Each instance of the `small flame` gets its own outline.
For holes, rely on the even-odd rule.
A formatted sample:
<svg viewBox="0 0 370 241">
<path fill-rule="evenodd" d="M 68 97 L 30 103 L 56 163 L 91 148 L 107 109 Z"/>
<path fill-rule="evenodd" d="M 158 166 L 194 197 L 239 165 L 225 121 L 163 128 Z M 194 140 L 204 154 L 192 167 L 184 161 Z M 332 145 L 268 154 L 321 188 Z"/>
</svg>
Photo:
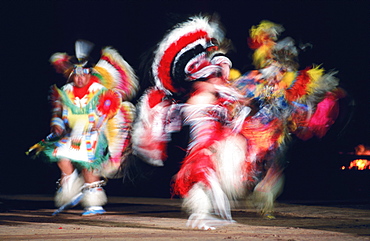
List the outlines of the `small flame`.
<svg viewBox="0 0 370 241">
<path fill-rule="evenodd" d="M 366 159 L 356 159 L 351 162 L 349 167 L 347 168 L 350 169 L 354 169 L 352 168 L 359 170 L 361 170 L 370 169 L 370 161 Z M 346 167 L 344 166 L 342 166 L 342 170 L 346 169 Z"/>
</svg>

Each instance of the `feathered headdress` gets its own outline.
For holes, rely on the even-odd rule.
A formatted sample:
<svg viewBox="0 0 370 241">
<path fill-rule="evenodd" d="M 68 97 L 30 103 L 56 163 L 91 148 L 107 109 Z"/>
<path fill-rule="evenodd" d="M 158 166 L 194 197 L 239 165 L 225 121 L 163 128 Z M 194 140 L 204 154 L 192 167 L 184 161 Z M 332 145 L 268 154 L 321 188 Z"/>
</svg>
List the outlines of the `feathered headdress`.
<svg viewBox="0 0 370 241">
<path fill-rule="evenodd" d="M 65 77 L 69 79 L 74 72 L 78 74 L 82 74 L 84 69 L 88 63 L 89 55 L 94 45 L 94 44 L 85 40 L 77 40 L 75 43 L 75 56 L 70 56 L 66 53 L 59 53 L 61 52 L 56 53 L 51 56 L 50 61 L 58 73 L 62 73 Z M 90 68 L 85 68 L 88 69 Z"/>
<path fill-rule="evenodd" d="M 56 53 L 51 56 L 50 61 L 58 73 L 63 73 L 68 79 L 73 73 L 77 74 L 90 73 L 97 77 L 102 85 L 109 89 L 113 89 L 119 92 L 124 100 L 130 100 L 136 93 L 139 87 L 137 78 L 132 68 L 115 49 L 108 47 L 103 48 L 101 58 L 95 66 L 88 66 L 89 62 L 89 55 L 94 45 L 88 41 L 82 40 L 78 40 L 75 44 L 75 52 L 76 56 L 70 56 L 66 53 Z"/>
<path fill-rule="evenodd" d="M 208 77 L 212 74 L 220 71 L 221 67 L 219 65 L 220 61 L 226 61 L 231 65 L 230 61 L 224 57 L 224 59 L 212 60 L 214 56 L 225 52 L 225 50 L 221 49 L 220 45 L 224 40 L 224 33 L 217 22 L 211 21 L 209 17 L 203 16 L 196 16 L 191 18 L 187 21 L 174 26 L 159 44 L 157 49 L 154 53 L 154 60 L 152 66 L 152 70 L 155 83 L 159 88 L 166 90 L 172 93 L 180 93 L 186 90 L 187 82 Z"/>
<path fill-rule="evenodd" d="M 78 74 L 85 74 L 90 73 L 91 70 L 88 65 L 89 61 L 89 55 L 94 46 L 94 44 L 85 40 L 79 40 L 75 42 L 75 52 L 77 61 L 73 63 L 74 67 L 73 73 Z"/>
</svg>

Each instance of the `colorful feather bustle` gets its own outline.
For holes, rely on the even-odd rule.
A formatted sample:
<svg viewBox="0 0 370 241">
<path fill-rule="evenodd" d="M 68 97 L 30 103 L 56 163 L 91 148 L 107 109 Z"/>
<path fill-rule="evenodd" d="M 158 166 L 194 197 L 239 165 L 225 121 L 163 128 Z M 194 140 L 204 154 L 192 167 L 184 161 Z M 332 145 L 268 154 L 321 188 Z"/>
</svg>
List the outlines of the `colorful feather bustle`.
<svg viewBox="0 0 370 241">
<path fill-rule="evenodd" d="M 137 92 L 139 87 L 138 80 L 132 68 L 122 57 L 116 50 L 110 47 L 107 47 L 102 50 L 102 55 L 100 59 L 94 68 L 94 74 L 98 77 L 100 81 L 106 88 L 110 89 L 114 89 L 118 91 L 122 96 L 123 100 L 130 100 Z"/>
<path fill-rule="evenodd" d="M 123 162 L 125 162 L 126 158 L 131 152 L 131 133 L 132 125 L 135 115 L 135 108 L 133 104 L 129 102 L 125 101 L 121 105 L 116 115 L 112 118 L 108 120 L 107 125 L 105 132 L 107 138 L 110 155 L 109 161 L 105 164 L 103 166 L 101 173 L 104 176 L 108 178 L 117 178 L 121 177 L 119 172 Z"/>
<path fill-rule="evenodd" d="M 322 118 L 321 125 L 326 126 L 331 126 L 335 118 L 330 121 L 323 117 L 328 113 L 331 117 L 331 108 L 334 108 L 336 100 L 330 102 L 332 107 L 323 108 L 325 102 L 329 104 L 328 93 L 332 93 L 338 84 L 338 79 L 334 78 L 332 73 L 324 74 L 324 69 L 317 67 L 312 68 L 307 68 L 301 71 L 295 71 L 287 72 L 282 75 L 281 80 L 278 84 L 271 85 L 267 80 L 260 79 L 261 75 L 259 71 L 251 71 L 235 81 L 233 85 L 237 87 L 246 97 L 255 99 L 261 107 L 268 104 L 269 108 L 259 110 L 260 115 L 266 119 L 260 123 L 266 123 L 259 127 L 259 133 L 263 133 L 262 129 L 267 127 L 268 123 L 275 118 L 283 120 L 282 126 L 287 126 L 289 131 L 296 133 L 298 137 L 303 137 L 303 139 L 307 139 L 308 134 L 304 136 L 303 132 L 308 133 L 308 128 L 309 123 L 317 123 L 315 128 L 310 128 L 312 131 L 316 129 L 317 134 L 313 133 L 310 137 L 315 136 L 322 137 L 323 135 L 318 133 L 324 131 L 319 131 L 319 123 L 318 119 Z M 248 128 L 254 128 L 250 121 L 246 121 Z M 258 138 L 255 140 L 264 140 L 267 138 Z M 322 117 L 318 118 L 320 112 Z M 283 134 L 282 138 L 287 135 Z M 328 111 L 325 115 L 325 110 Z M 271 129 L 274 130 L 276 126 Z M 326 130 L 330 128 L 325 127 Z"/>
</svg>

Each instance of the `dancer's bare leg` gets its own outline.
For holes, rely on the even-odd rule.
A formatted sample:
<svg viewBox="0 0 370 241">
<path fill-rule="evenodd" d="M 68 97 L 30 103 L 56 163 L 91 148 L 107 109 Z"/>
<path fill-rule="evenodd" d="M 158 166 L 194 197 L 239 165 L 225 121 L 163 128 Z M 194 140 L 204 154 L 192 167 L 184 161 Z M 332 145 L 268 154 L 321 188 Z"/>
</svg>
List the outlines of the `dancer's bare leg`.
<svg viewBox="0 0 370 241">
<path fill-rule="evenodd" d="M 72 174 L 74 170 L 74 168 L 70 160 L 66 158 L 61 158 L 57 163 L 58 166 L 61 172 L 62 179 L 64 175 L 65 176 Z"/>
<path fill-rule="evenodd" d="M 84 168 L 81 172 L 84 178 L 86 184 L 87 183 L 92 183 L 100 180 L 100 177 L 94 174 L 93 171 L 85 169 Z"/>
</svg>

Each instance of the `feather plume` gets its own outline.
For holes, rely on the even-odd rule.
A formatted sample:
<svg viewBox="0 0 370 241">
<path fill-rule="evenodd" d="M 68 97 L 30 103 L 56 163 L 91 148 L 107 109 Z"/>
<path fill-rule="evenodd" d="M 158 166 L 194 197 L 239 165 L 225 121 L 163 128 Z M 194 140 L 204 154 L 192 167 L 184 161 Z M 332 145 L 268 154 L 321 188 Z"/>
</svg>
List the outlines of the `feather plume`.
<svg viewBox="0 0 370 241">
<path fill-rule="evenodd" d="M 91 51 L 94 46 L 94 44 L 88 41 L 84 40 L 77 40 L 75 43 L 75 50 L 76 58 L 80 61 L 85 59 L 88 58 Z"/>
</svg>

